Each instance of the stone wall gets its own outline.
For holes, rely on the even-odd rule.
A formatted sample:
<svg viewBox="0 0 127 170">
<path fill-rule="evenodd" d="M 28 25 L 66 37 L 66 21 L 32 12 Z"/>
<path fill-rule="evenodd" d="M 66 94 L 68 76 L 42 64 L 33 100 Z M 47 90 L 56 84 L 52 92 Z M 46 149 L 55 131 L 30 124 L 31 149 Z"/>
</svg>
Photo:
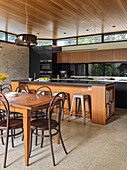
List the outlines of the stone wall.
<svg viewBox="0 0 127 170">
<path fill-rule="evenodd" d="M 29 77 L 29 48 L 27 47 L 22 46 L 18 46 L 14 44 L 6 43 L 1 42 L 0 44 L 2 44 L 2 49 L 0 49 L 0 73 L 7 73 L 9 76 L 9 78 L 4 81 L 7 82 L 11 83 L 11 80 L 21 79 L 25 79 Z"/>
</svg>

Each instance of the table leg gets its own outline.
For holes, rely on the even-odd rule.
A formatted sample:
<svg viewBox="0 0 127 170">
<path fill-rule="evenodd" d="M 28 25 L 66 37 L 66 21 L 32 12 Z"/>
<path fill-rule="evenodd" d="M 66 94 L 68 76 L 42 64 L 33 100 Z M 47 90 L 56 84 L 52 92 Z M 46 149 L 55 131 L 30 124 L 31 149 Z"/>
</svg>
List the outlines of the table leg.
<svg viewBox="0 0 127 170">
<path fill-rule="evenodd" d="M 31 111 L 26 109 L 23 109 L 23 121 L 24 135 L 24 145 L 25 159 L 25 165 L 28 166 L 29 164 L 29 155 L 30 141 L 30 121 L 31 123 L 30 119 Z"/>
</svg>

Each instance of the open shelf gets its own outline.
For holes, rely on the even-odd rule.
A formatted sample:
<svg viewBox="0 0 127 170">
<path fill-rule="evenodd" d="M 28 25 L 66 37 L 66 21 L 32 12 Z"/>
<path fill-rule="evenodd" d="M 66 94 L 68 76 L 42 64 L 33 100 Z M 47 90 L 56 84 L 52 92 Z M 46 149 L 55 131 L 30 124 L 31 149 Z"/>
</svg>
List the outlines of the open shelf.
<svg viewBox="0 0 127 170">
<path fill-rule="evenodd" d="M 114 112 L 106 118 L 106 121 L 115 114 L 114 113 Z"/>
<path fill-rule="evenodd" d="M 105 123 L 113 114 L 114 116 L 115 102 L 115 85 L 110 85 L 112 86 L 107 86 L 105 90 Z"/>
</svg>

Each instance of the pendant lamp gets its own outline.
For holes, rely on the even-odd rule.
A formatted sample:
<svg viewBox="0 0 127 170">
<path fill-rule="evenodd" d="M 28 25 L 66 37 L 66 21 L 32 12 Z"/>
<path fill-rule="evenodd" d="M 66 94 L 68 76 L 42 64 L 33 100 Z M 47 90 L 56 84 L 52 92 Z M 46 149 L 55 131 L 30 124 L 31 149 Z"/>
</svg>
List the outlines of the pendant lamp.
<svg viewBox="0 0 127 170">
<path fill-rule="evenodd" d="M 33 45 L 37 45 L 37 36 L 36 36 L 32 34 L 27 34 L 28 30 L 28 17 L 27 4 L 27 0 L 26 0 L 25 7 L 26 21 L 26 34 L 20 34 L 16 35 L 15 44 L 20 45 L 26 45 L 30 46 Z"/>
</svg>

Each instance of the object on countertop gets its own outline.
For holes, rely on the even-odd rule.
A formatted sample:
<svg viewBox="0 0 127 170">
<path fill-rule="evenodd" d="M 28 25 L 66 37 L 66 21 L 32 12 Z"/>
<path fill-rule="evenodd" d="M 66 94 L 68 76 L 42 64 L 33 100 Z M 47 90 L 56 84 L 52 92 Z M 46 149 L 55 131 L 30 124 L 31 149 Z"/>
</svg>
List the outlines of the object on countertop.
<svg viewBox="0 0 127 170">
<path fill-rule="evenodd" d="M 32 81 L 33 78 L 28 78 L 29 81 Z"/>
</svg>

